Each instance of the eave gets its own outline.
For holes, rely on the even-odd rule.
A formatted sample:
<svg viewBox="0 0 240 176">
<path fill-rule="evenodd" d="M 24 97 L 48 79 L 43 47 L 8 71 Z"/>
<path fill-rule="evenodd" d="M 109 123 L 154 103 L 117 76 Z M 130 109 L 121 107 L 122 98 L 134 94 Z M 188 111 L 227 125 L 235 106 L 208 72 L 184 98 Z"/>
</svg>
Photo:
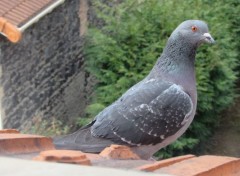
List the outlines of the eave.
<svg viewBox="0 0 240 176">
<path fill-rule="evenodd" d="M 40 3 L 40 5 L 38 4 L 35 6 L 36 10 L 35 12 L 34 9 L 29 9 L 25 11 L 26 15 L 23 13 L 24 9 L 21 9 L 21 7 L 25 7 L 21 4 L 14 8 L 17 8 L 15 9 L 11 9 L 9 13 L 7 12 L 3 15 L 0 18 L 0 34 L 4 36 L 10 41 L 13 43 L 18 43 L 21 39 L 22 33 L 33 24 L 39 21 L 39 20 L 58 6 L 62 4 L 66 0 L 50 0 L 46 1 L 49 4 L 43 4 L 42 8 Z M 18 18 L 18 13 L 20 14 Z"/>
</svg>

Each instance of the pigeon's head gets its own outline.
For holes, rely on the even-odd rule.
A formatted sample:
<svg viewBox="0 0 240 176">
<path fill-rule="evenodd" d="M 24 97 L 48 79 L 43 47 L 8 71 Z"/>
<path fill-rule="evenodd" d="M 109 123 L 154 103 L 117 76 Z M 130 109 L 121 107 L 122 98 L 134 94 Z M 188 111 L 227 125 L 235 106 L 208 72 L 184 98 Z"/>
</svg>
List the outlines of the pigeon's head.
<svg viewBox="0 0 240 176">
<path fill-rule="evenodd" d="M 179 39 L 183 40 L 188 43 L 190 43 L 197 46 L 203 43 L 211 43 L 211 44 L 215 43 L 214 39 L 212 37 L 209 32 L 207 24 L 205 22 L 198 20 L 188 20 L 183 22 L 174 30 L 174 31 L 171 36 L 175 38 L 177 37 Z"/>
</svg>

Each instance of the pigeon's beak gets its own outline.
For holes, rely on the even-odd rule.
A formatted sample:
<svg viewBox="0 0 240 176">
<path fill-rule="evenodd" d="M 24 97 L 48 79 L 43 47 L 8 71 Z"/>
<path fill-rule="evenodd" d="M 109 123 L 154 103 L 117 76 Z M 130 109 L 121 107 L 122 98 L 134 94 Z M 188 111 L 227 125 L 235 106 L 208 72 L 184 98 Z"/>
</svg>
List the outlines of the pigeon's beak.
<svg viewBox="0 0 240 176">
<path fill-rule="evenodd" d="M 204 38 L 204 40 L 207 44 L 208 43 L 214 44 L 215 42 L 215 41 L 210 34 L 211 33 L 205 33 L 203 34 Z"/>
</svg>

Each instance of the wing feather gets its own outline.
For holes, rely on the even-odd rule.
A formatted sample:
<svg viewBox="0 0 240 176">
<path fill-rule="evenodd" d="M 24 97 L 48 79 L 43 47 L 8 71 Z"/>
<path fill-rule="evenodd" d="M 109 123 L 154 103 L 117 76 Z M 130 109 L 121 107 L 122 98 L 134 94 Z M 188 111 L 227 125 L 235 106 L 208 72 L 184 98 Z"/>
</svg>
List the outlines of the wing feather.
<svg viewBox="0 0 240 176">
<path fill-rule="evenodd" d="M 106 138 L 118 143 L 132 146 L 139 145 L 147 145 L 159 143 L 169 136 L 174 135 L 187 121 L 189 116 L 193 110 L 193 106 L 191 98 L 180 86 L 164 81 L 153 80 L 142 82 L 129 90 L 114 103 L 102 112 L 95 118 L 96 122 L 92 125 L 91 131 L 94 136 Z"/>
</svg>

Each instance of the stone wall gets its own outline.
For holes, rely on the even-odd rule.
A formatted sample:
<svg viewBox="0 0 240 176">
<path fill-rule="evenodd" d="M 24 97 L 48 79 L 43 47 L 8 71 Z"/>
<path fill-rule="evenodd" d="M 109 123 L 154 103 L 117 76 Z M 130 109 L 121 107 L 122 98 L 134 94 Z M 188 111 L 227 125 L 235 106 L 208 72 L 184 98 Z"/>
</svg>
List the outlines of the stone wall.
<svg viewBox="0 0 240 176">
<path fill-rule="evenodd" d="M 75 118 L 80 116 L 87 103 L 87 96 L 91 90 L 91 81 L 88 83 L 88 77 L 83 69 L 84 58 L 83 57 L 83 40 L 80 35 L 79 0 L 67 0 L 65 3 L 56 8 L 49 14 L 45 16 L 36 23 L 24 31 L 22 39 L 19 43 L 13 44 L 2 37 L 0 39 L 0 65 L 1 87 L 0 91 L 1 103 L 1 113 L 3 120 L 4 128 L 14 128 L 23 129 L 34 118 L 54 118 L 63 120 L 69 124 Z"/>
</svg>

